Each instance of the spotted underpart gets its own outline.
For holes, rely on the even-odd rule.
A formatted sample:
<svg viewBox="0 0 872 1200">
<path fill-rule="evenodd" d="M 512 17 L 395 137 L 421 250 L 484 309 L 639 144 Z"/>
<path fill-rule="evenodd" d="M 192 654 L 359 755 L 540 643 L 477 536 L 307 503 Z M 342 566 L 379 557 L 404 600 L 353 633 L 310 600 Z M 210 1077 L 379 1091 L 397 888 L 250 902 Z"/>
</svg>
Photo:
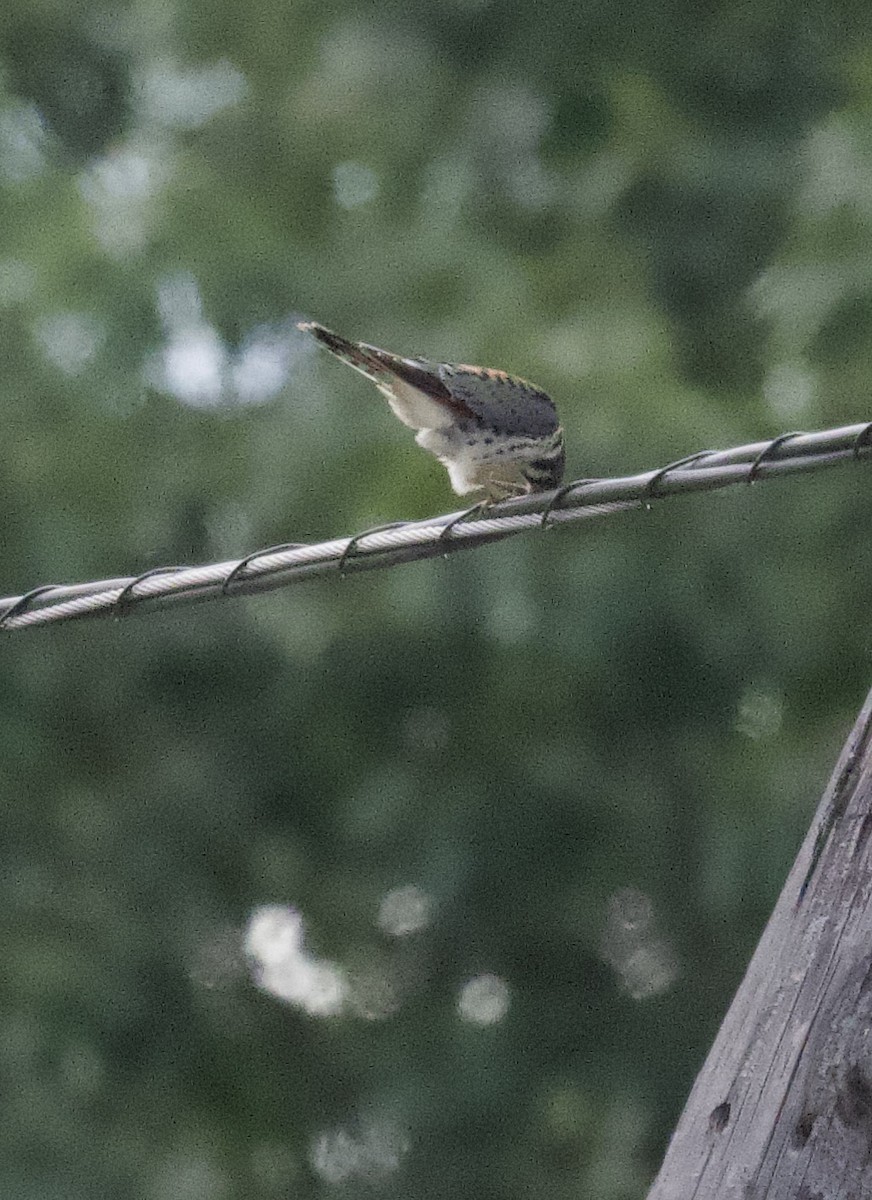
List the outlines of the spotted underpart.
<svg viewBox="0 0 872 1200">
<path fill-rule="evenodd" d="M 372 380 L 387 399 L 392 409 L 402 422 L 417 430 L 416 442 L 439 458 L 448 471 L 453 488 L 459 495 L 481 490 L 488 500 L 554 488 L 562 481 L 565 464 L 563 434 L 552 400 L 535 385 L 505 372 L 461 364 L 437 364 L 427 360 L 401 357 L 367 344 L 349 341 L 316 323 L 301 323 L 299 328 L 311 333 L 333 354 Z"/>
</svg>

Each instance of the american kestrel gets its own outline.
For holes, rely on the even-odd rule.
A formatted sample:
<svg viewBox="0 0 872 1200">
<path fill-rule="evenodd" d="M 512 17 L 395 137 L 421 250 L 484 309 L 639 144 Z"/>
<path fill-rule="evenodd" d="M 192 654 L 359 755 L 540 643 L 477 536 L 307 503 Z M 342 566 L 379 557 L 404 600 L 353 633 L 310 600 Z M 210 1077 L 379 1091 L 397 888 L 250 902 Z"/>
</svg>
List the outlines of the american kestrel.
<svg viewBox="0 0 872 1200">
<path fill-rule="evenodd" d="M 317 323 L 305 322 L 297 327 L 311 334 L 334 355 L 372 380 L 386 397 L 392 410 L 405 425 L 417 430 L 416 442 L 438 458 L 447 469 L 454 492 L 461 495 L 480 490 L 488 501 L 555 488 L 562 480 L 565 462 L 563 433 L 551 398 L 529 382 L 498 370 L 401 357 L 368 344 L 349 341 Z"/>
</svg>

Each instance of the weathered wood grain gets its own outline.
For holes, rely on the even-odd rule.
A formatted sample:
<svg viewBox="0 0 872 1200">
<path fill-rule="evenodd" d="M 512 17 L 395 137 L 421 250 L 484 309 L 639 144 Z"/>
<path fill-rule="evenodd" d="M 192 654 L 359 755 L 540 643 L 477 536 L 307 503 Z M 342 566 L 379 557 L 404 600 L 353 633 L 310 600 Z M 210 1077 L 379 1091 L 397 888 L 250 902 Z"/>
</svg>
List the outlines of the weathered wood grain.
<svg viewBox="0 0 872 1200">
<path fill-rule="evenodd" d="M 872 696 L 871 692 L 841 755 L 812 826 L 682 1114 L 647 1200 L 872 1200 L 872 837 Z"/>
</svg>

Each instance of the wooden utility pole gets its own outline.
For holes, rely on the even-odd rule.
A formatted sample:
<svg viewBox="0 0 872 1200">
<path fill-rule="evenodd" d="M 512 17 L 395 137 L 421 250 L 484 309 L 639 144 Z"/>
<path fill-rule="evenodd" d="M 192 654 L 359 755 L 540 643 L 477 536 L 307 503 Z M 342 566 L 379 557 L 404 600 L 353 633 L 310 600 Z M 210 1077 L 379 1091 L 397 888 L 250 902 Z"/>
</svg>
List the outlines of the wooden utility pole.
<svg viewBox="0 0 872 1200">
<path fill-rule="evenodd" d="M 648 1200 L 872 1200 L 872 808 L 872 696 L 871 692 L 841 755 L 812 826 L 679 1121 Z"/>
</svg>

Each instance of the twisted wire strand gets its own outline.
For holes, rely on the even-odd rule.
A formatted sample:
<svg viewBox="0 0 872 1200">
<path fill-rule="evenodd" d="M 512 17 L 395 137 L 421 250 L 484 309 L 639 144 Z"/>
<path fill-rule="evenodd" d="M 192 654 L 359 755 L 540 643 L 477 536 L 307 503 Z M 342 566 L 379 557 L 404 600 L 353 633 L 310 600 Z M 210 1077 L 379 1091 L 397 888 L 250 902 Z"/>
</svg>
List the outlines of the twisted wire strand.
<svg viewBox="0 0 872 1200">
<path fill-rule="evenodd" d="M 44 585 L 17 596 L 0 599 L 0 632 L 86 617 L 158 610 L 176 604 L 258 593 L 318 575 L 354 573 L 447 554 L 493 542 L 519 532 L 646 508 L 671 496 L 712 490 L 872 458 L 872 422 L 811 433 L 792 433 L 722 451 L 702 451 L 652 471 L 626 477 L 575 481 L 556 490 L 414 522 L 396 523 L 327 542 L 269 547 L 232 561 L 199 566 L 154 568 L 141 575 L 70 585 Z"/>
</svg>

